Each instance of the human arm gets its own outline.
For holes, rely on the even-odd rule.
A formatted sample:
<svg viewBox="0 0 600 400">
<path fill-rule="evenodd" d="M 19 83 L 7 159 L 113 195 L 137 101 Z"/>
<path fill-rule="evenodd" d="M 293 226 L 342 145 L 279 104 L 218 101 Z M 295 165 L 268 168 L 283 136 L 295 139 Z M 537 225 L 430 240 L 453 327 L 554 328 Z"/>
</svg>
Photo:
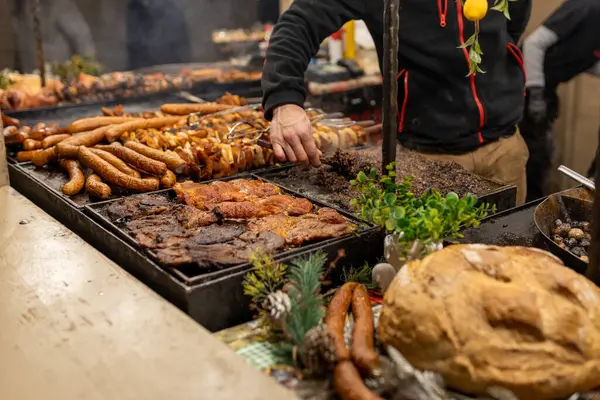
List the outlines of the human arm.
<svg viewBox="0 0 600 400">
<path fill-rule="evenodd" d="M 530 19 L 532 7 L 532 0 L 517 0 L 519 1 L 509 2 L 509 8 L 510 20 L 508 20 L 508 32 L 515 45 L 518 44 L 525 30 Z"/>
<path fill-rule="evenodd" d="M 322 41 L 341 28 L 345 22 L 355 19 L 362 19 L 365 13 L 367 0 L 295 0 L 292 5 L 281 17 L 270 39 L 262 75 L 263 103 L 266 119 L 273 119 L 270 137 L 277 159 L 304 163 L 309 161 L 313 165 L 319 165 L 319 155 L 312 139 L 312 129 L 308 118 L 302 109 L 306 96 L 306 90 L 304 86 L 304 73 L 311 59 L 318 51 Z"/>
<path fill-rule="evenodd" d="M 58 16 L 58 27 L 68 40 L 75 54 L 88 56 L 95 60 L 96 54 L 96 50 L 90 28 L 85 19 L 74 2 L 66 0 L 53 0 L 52 6 L 57 8 L 55 12 Z"/>
</svg>

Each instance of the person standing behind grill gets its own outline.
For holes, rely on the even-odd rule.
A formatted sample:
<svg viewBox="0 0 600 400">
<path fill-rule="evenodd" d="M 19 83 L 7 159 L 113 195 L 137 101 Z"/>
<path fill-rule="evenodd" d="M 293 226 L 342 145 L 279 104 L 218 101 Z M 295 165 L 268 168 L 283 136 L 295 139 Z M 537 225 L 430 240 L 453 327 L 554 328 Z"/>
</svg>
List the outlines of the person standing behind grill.
<svg viewBox="0 0 600 400">
<path fill-rule="evenodd" d="M 516 127 L 523 114 L 525 84 L 522 55 L 516 46 L 528 22 L 531 10 L 531 0 L 519 0 L 509 3 L 510 21 L 500 12 L 490 10 L 480 25 L 479 42 L 484 53 L 482 67 L 485 72 L 469 77 L 469 52 L 458 47 L 474 33 L 474 25 L 464 17 L 462 2 L 451 0 L 401 0 L 398 62 L 400 73 L 398 78 L 399 140 L 403 146 L 435 159 L 454 161 L 481 176 L 501 183 L 517 185 L 518 204 L 525 202 L 526 188 L 525 166 L 528 156 L 527 148 Z M 363 20 L 374 38 L 381 66 L 382 58 L 384 0 L 295 0 L 287 11 L 283 13 L 270 39 L 262 81 L 265 116 L 273 120 L 270 136 L 276 156 L 282 161 L 319 163 L 319 155 L 312 138 L 310 121 L 302 107 L 306 96 L 303 76 L 311 58 L 316 54 L 322 41 L 351 20 Z"/>
<path fill-rule="evenodd" d="M 520 125 L 521 132 L 529 147 L 530 157 L 527 167 L 528 199 L 533 200 L 546 195 L 545 186 L 546 177 L 552 165 L 552 159 L 555 145 L 552 127 L 558 116 L 559 108 L 559 100 L 557 94 L 557 85 L 567 82 L 585 72 L 600 76 L 600 0 L 566 0 L 553 14 L 525 40 L 523 48 L 524 58 L 527 74 L 527 96 L 525 117 Z"/>
<path fill-rule="evenodd" d="M 96 51 L 90 28 L 74 1 L 70 0 L 40 0 L 41 14 L 41 30 L 45 60 L 47 63 L 64 62 L 74 55 L 88 56 L 94 60 Z M 30 72 L 38 67 L 37 63 L 33 24 L 33 17 L 31 11 L 31 0 L 9 0 L 9 6 L 11 11 L 12 23 L 16 35 L 18 68 L 22 72 Z"/>
</svg>

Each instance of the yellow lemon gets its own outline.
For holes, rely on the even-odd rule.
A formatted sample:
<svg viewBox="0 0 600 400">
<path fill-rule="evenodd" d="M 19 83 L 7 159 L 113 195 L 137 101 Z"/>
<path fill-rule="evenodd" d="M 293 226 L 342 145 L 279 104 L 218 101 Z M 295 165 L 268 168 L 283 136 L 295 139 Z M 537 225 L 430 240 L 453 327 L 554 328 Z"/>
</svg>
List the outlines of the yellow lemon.
<svg viewBox="0 0 600 400">
<path fill-rule="evenodd" d="M 479 21 L 483 19 L 487 13 L 488 9 L 488 0 L 466 0 L 464 4 L 464 15 L 467 20 L 474 22 Z"/>
</svg>

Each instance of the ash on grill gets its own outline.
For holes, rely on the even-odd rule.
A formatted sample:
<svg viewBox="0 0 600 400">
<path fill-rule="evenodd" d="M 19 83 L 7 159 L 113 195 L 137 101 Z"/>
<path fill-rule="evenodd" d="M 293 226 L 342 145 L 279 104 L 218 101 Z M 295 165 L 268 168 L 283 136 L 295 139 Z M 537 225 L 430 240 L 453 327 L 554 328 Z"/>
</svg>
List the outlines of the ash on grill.
<svg viewBox="0 0 600 400">
<path fill-rule="evenodd" d="M 554 222 L 554 227 L 552 231 L 554 242 L 564 249 L 569 251 L 584 261 L 588 263 L 588 250 L 591 240 L 591 224 L 587 221 L 576 221 L 569 219 L 563 222 L 562 220 L 558 219 Z"/>
</svg>

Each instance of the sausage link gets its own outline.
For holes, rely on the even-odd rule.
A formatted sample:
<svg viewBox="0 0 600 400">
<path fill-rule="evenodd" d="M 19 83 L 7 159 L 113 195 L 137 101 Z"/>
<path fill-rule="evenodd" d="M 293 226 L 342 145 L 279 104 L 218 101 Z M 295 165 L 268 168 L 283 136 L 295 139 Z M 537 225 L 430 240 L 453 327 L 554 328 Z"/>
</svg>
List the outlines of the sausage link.
<svg viewBox="0 0 600 400">
<path fill-rule="evenodd" d="M 42 143 L 38 140 L 30 139 L 26 139 L 23 143 L 23 149 L 26 150 L 36 150 L 41 148 L 42 147 Z"/>
<path fill-rule="evenodd" d="M 15 136 L 15 141 L 20 144 L 24 143 L 25 140 L 29 139 L 29 135 L 31 132 L 31 128 L 27 126 L 22 126 L 24 127 L 19 128 L 16 135 Z"/>
<path fill-rule="evenodd" d="M 55 151 L 56 147 L 57 146 L 42 150 L 35 153 L 32 158 L 32 162 L 36 167 L 41 167 L 47 164 L 59 160 Z"/>
<path fill-rule="evenodd" d="M 125 174 L 117 169 L 87 148 L 82 145 L 79 149 L 79 161 L 85 166 L 91 169 L 101 177 L 105 181 L 110 184 L 124 188 L 132 191 L 145 192 L 159 190 L 158 180 L 154 179 L 146 179 L 136 178 Z"/>
<path fill-rule="evenodd" d="M 164 151 L 151 148 L 143 144 L 137 142 L 131 141 L 125 142 L 125 147 L 133 150 L 145 156 L 158 161 L 165 163 L 170 170 L 178 174 L 183 172 L 187 164 L 177 153 L 170 151 Z"/>
<path fill-rule="evenodd" d="M 47 137 L 42 140 L 42 148 L 46 149 L 55 145 L 71 137 L 71 135 L 67 134 L 59 134 L 55 135 L 52 135 Z"/>
<path fill-rule="evenodd" d="M 334 370 L 333 383 L 336 392 L 342 400 L 384 400 L 372 392 L 364 383 L 358 370 L 351 361 L 342 361 L 336 365 Z"/>
<path fill-rule="evenodd" d="M 161 117 L 143 119 L 139 119 L 117 125 L 112 125 L 106 133 L 106 138 L 110 143 L 120 138 L 123 133 L 140 129 L 158 129 L 166 126 L 175 124 L 182 120 L 181 116 Z"/>
<path fill-rule="evenodd" d="M 167 167 L 165 163 L 154 160 L 139 153 L 123 146 L 118 143 L 112 143 L 114 144 L 96 146 L 96 148 L 109 152 L 139 170 L 149 174 L 161 177 L 166 173 Z"/>
<path fill-rule="evenodd" d="M 201 114 L 206 115 L 230 109 L 236 108 L 239 106 L 233 105 L 214 103 L 183 103 L 181 104 L 165 104 L 161 107 L 161 111 L 166 114 L 181 115 L 185 115 L 193 113 L 197 113 Z"/>
<path fill-rule="evenodd" d="M 17 161 L 21 162 L 25 162 L 32 161 L 33 158 L 36 153 L 40 153 L 42 151 L 40 150 L 33 150 L 29 151 L 21 151 L 17 153 Z"/>
<path fill-rule="evenodd" d="M 165 174 L 161 179 L 161 186 L 164 188 L 171 188 L 175 185 L 176 181 L 176 176 L 172 171 L 168 170 Z"/>
<path fill-rule="evenodd" d="M 355 289 L 352 296 L 352 312 L 354 320 L 353 332 L 351 346 L 351 356 L 354 363 L 363 375 L 370 376 L 378 366 L 379 362 L 379 357 L 374 346 L 374 325 L 373 314 L 367 289 L 364 285 L 358 285 Z"/>
<path fill-rule="evenodd" d="M 111 196 L 111 187 L 104 183 L 98 175 L 94 174 L 90 174 L 87 179 L 85 185 L 85 189 L 89 196 L 94 197 L 100 199 L 106 199 Z"/>
<path fill-rule="evenodd" d="M 18 128 L 15 126 L 9 126 L 4 128 L 3 133 L 4 140 L 7 145 L 16 144 L 18 144 L 17 137 Z"/>
<path fill-rule="evenodd" d="M 130 167 L 122 160 L 113 154 L 103 150 L 95 148 L 92 148 L 91 151 L 103 159 L 122 172 L 126 174 L 137 178 L 141 177 L 140 173 L 134 169 Z"/>
<path fill-rule="evenodd" d="M 339 289 L 330 303 L 325 316 L 324 321 L 334 337 L 335 341 L 335 348 L 338 360 L 350 360 L 350 352 L 347 347 L 344 338 L 344 329 L 346 321 L 346 318 L 352 299 L 353 292 L 358 284 L 353 282 L 348 282 Z"/>
<path fill-rule="evenodd" d="M 8 126 L 13 126 L 18 127 L 20 126 L 20 122 L 19 120 L 8 116 L 3 113 L 2 113 L 1 117 L 3 126 L 7 127 Z"/>
<path fill-rule="evenodd" d="M 56 145 L 57 149 L 57 154 L 61 157 L 72 157 L 72 155 L 67 153 L 72 152 L 72 146 L 76 147 L 81 146 L 91 147 L 99 143 L 104 140 L 106 131 L 110 127 L 102 127 L 91 131 L 81 132 L 66 139 Z"/>
<path fill-rule="evenodd" d="M 89 131 L 105 126 L 124 123 L 133 120 L 131 117 L 92 117 L 90 118 L 86 118 L 75 121 L 65 130 L 70 133 L 75 133 Z"/>
<path fill-rule="evenodd" d="M 69 175 L 69 182 L 63 185 L 61 188 L 62 191 L 65 195 L 72 196 L 80 192 L 84 187 L 85 181 L 85 177 L 80 165 L 80 163 L 76 160 L 61 160 L 60 165 Z"/>
</svg>

